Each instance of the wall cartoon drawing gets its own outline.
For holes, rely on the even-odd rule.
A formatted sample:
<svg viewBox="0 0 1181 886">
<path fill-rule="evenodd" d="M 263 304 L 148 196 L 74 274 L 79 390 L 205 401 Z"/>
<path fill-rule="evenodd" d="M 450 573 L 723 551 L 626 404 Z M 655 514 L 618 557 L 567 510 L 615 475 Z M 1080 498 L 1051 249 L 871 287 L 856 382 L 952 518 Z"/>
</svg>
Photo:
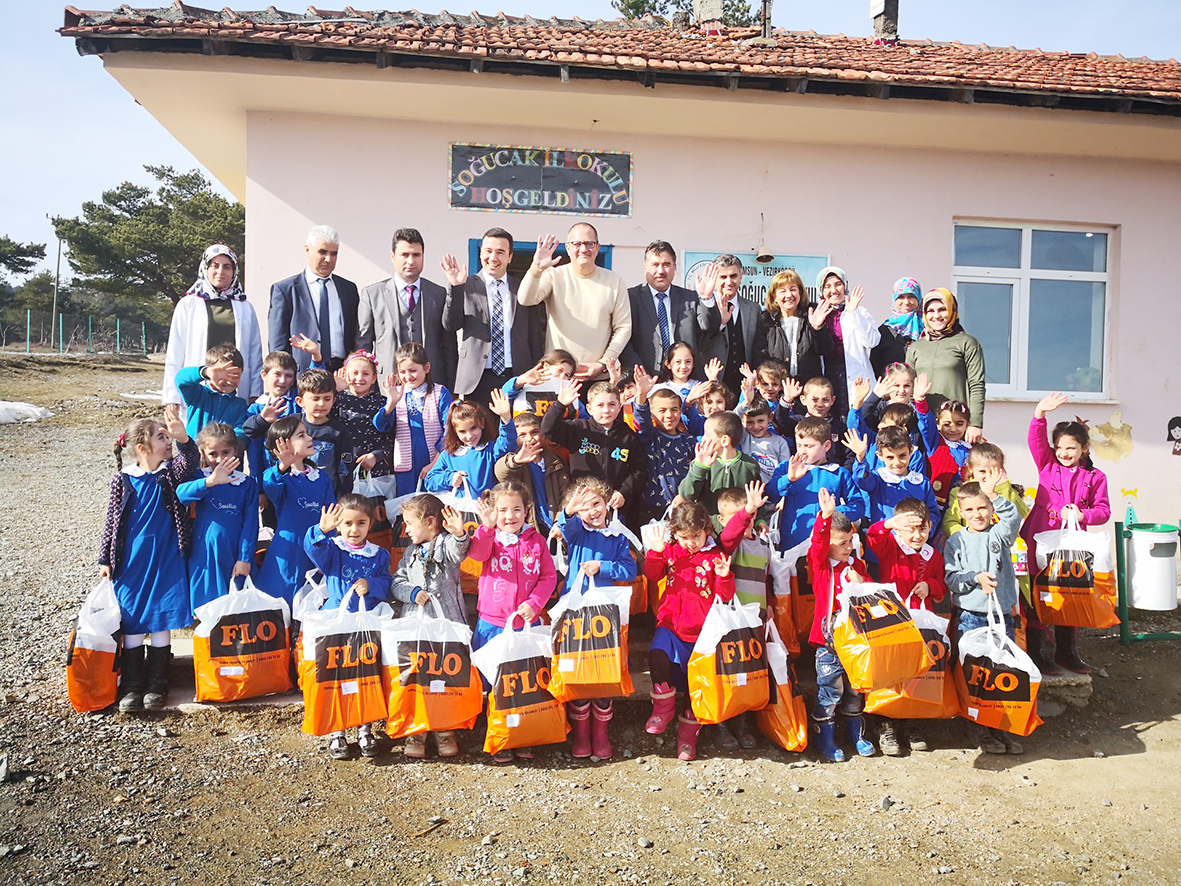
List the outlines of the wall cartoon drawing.
<svg viewBox="0 0 1181 886">
<path fill-rule="evenodd" d="M 1169 420 L 1167 431 L 1167 441 L 1172 443 L 1172 454 L 1175 456 L 1181 456 L 1181 416 L 1175 416 Z"/>
</svg>

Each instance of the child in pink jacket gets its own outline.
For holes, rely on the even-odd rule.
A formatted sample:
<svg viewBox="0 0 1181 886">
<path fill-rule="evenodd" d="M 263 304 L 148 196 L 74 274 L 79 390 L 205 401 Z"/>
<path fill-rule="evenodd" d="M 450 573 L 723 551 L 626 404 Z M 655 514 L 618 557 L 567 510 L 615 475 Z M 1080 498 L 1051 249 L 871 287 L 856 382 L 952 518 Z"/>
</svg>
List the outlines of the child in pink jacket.
<svg viewBox="0 0 1181 886">
<path fill-rule="evenodd" d="M 1053 392 L 1038 403 L 1028 431 L 1028 444 L 1039 473 L 1036 500 L 1020 532 L 1027 545 L 1029 563 L 1036 569 L 1036 546 L 1034 538 L 1037 533 L 1063 527 L 1063 515 L 1073 510 L 1081 527 L 1104 524 L 1111 516 L 1106 476 L 1092 464 L 1089 454 L 1089 434 L 1085 425 L 1076 421 L 1059 422 L 1052 431 L 1052 446 L 1048 440 L 1046 415 L 1068 401 L 1067 395 Z M 1080 658 L 1077 645 L 1077 628 L 1055 626 L 1055 663 L 1075 673 L 1089 674 L 1094 670 Z M 1027 607 L 1027 636 L 1039 660 L 1047 660 L 1048 628 L 1038 620 L 1032 607 Z M 1060 670 L 1047 671 L 1043 673 L 1060 673 Z"/>
</svg>

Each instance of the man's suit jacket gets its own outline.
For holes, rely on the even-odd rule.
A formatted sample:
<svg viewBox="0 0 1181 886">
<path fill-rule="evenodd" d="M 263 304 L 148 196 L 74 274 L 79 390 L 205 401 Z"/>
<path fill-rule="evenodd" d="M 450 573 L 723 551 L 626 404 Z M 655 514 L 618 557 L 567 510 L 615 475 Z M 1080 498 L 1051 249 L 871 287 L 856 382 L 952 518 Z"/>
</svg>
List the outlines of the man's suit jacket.
<svg viewBox="0 0 1181 886">
<path fill-rule="evenodd" d="M 463 286 L 451 286 L 446 298 L 442 324 L 447 333 L 460 333 L 453 393 L 458 396 L 470 394 L 481 380 L 491 348 L 491 333 L 486 286 L 482 276 L 469 275 Z M 506 276 L 509 292 L 505 302 L 514 312 L 511 331 L 512 367 L 516 375 L 535 365 L 544 353 L 546 318 L 544 305 L 528 306 L 517 304 L 516 296 L 520 283 L 518 278 Z"/>
<path fill-rule="evenodd" d="M 644 283 L 628 289 L 632 320 L 632 336 L 620 358 L 625 372 L 638 364 L 643 366 L 650 372 L 658 372 L 664 357 L 661 345 L 661 335 L 657 320 L 656 309 L 648 283 Z M 700 358 L 700 347 L 715 334 L 720 324 L 720 316 L 715 307 L 712 311 L 692 290 L 674 285 L 669 288 L 670 324 L 674 342 L 686 341 Z"/>
<path fill-rule="evenodd" d="M 268 321 L 269 351 L 293 352 L 289 340 L 294 334 L 303 334 L 319 343 L 319 326 L 315 307 L 305 276 L 302 272 L 273 284 L 271 288 Z M 359 296 L 356 284 L 333 273 L 331 277 L 341 302 L 344 331 L 345 356 L 357 347 L 358 311 Z M 311 361 L 310 355 L 303 351 L 294 351 L 298 372 L 306 371 Z M 324 354 L 326 361 L 330 355 Z"/>
<path fill-rule="evenodd" d="M 715 332 L 706 338 L 698 353 L 698 366 L 702 367 L 715 357 L 728 367 L 730 363 L 727 332 L 720 322 L 720 314 L 715 296 L 714 304 L 708 309 L 712 313 Z M 749 300 L 741 299 L 738 320 L 742 331 L 747 363 L 755 360 L 755 334 L 758 323 L 758 315 L 763 311 L 760 306 Z"/>
<path fill-rule="evenodd" d="M 396 371 L 394 356 L 398 348 L 412 340 L 424 345 L 431 367 L 432 381 L 453 389 L 457 354 L 456 337 L 443 329 L 443 313 L 447 291 L 439 285 L 420 277 L 417 283 L 419 290 L 413 318 L 409 318 L 417 328 L 417 332 L 403 341 L 400 322 L 405 311 L 397 292 L 395 277 L 367 286 L 362 290 L 358 312 L 358 346 L 373 350 L 379 362 L 379 370 L 382 375 Z"/>
</svg>

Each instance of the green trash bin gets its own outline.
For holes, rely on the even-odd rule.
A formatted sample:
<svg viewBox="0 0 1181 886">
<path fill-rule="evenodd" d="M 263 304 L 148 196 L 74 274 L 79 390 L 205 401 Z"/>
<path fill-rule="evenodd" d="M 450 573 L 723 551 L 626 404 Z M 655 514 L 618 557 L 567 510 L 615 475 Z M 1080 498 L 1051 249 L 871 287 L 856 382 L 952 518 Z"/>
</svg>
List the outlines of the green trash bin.
<svg viewBox="0 0 1181 886">
<path fill-rule="evenodd" d="M 1130 606 L 1137 609 L 1159 611 L 1170 611 L 1178 608 L 1177 575 L 1179 531 L 1177 526 L 1166 524 L 1132 523 L 1127 526 L 1128 536 L 1127 550 L 1128 600 Z"/>
</svg>

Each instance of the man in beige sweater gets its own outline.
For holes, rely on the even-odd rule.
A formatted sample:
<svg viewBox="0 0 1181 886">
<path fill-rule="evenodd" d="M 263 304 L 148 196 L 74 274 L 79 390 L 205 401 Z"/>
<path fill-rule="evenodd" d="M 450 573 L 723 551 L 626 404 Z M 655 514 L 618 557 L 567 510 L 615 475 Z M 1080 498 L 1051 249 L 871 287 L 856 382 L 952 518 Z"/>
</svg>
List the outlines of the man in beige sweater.
<svg viewBox="0 0 1181 886">
<path fill-rule="evenodd" d="M 595 264 L 599 245 L 597 230 L 590 223 L 577 223 L 569 229 L 566 246 L 572 261 L 560 267 L 554 253 L 558 242 L 554 235 L 547 235 L 538 243 L 531 267 L 522 280 L 518 292 L 518 302 L 524 306 L 545 303 L 548 314 L 546 348 L 562 348 L 573 354 L 578 362 L 576 376 L 587 381 L 605 373 L 606 361 L 618 358 L 631 337 L 632 327 L 629 297 L 623 279 L 618 275 Z"/>
</svg>

